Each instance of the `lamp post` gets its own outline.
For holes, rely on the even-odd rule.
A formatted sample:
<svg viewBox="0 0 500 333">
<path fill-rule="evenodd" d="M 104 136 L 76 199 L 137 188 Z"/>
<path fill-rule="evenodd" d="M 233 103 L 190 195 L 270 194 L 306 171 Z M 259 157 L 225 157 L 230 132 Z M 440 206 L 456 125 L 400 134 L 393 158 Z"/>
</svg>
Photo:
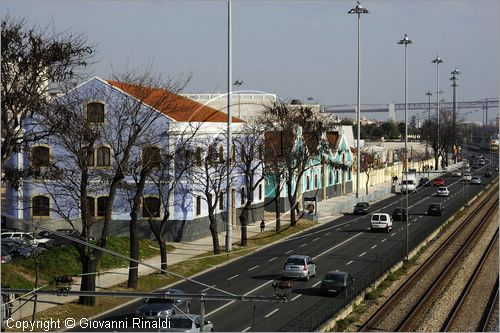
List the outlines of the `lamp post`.
<svg viewBox="0 0 500 333">
<path fill-rule="evenodd" d="M 232 49 L 231 26 L 231 0 L 228 0 L 228 57 L 227 80 L 227 133 L 227 173 L 226 199 L 227 201 L 227 221 L 225 243 L 227 252 L 232 252 L 232 210 L 231 175 L 231 170 L 232 134 L 231 102 L 232 88 Z"/>
<path fill-rule="evenodd" d="M 356 198 L 360 197 L 359 196 L 360 166 L 360 107 L 360 18 L 361 14 L 370 13 L 367 9 L 361 6 L 360 1 L 357 1 L 356 7 L 348 11 L 348 14 L 357 14 L 357 68 L 357 113 L 356 117 L 357 121 L 357 154 L 356 177 Z"/>
<path fill-rule="evenodd" d="M 428 95 L 428 121 L 430 124 L 430 119 L 431 103 L 431 99 L 432 93 L 429 91 L 428 91 L 425 93 L 427 97 Z M 428 147 L 428 140 L 426 140 L 426 156 L 427 160 L 429 158 Z"/>
<path fill-rule="evenodd" d="M 409 236 L 409 209 L 408 198 L 409 194 L 408 185 L 408 164 L 407 151 L 408 131 L 407 108 L 407 46 L 413 42 L 407 38 L 407 34 L 405 34 L 403 39 L 399 40 L 397 43 L 404 46 L 404 98 L 405 110 L 404 114 L 405 120 L 405 157 L 404 166 L 406 189 L 406 260 L 408 260 L 409 252 L 408 244 Z"/>
<path fill-rule="evenodd" d="M 439 105 L 440 107 L 439 100 L 439 92 L 440 94 L 439 86 L 439 64 L 444 62 L 443 61 L 437 54 L 436 58 L 431 61 L 431 63 L 435 63 L 436 65 L 437 71 L 436 69 L 437 77 L 437 87 L 436 91 L 437 105 L 437 143 L 438 155 L 439 157 L 440 143 L 440 114 Z M 439 167 L 439 162 L 436 168 Z"/>
<path fill-rule="evenodd" d="M 456 111 L 457 107 L 456 102 L 456 88 L 458 85 L 457 83 L 458 79 L 457 75 L 461 74 L 461 73 L 455 66 L 455 68 L 450 74 L 453 76 L 449 79 L 453 82 L 452 83 L 451 87 L 453 88 L 453 118 L 452 122 L 453 134 L 453 139 L 452 141 L 455 147 L 453 148 L 455 149 L 454 154 L 454 161 L 456 164 L 457 160 L 457 156 L 456 152 L 457 148 L 456 135 Z"/>
<path fill-rule="evenodd" d="M 244 82 L 241 80 L 236 80 L 233 84 L 237 86 L 238 100 L 238 118 L 242 117 L 241 116 L 240 103 L 240 86 L 243 85 Z"/>
</svg>

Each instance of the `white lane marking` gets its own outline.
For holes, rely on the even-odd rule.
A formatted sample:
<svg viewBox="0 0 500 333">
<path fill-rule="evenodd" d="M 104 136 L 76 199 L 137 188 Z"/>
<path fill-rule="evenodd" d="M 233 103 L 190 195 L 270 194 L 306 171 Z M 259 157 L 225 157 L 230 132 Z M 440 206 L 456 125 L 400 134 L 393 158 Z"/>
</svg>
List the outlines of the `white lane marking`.
<svg viewBox="0 0 500 333">
<path fill-rule="evenodd" d="M 412 224 L 409 222 L 408 225 L 409 226 Z M 416 219 L 415 220 L 416 222 Z"/>
<path fill-rule="evenodd" d="M 347 264 L 346 262 L 346 266 L 351 264 L 352 262 L 353 264 L 353 260 L 349 261 Z"/>
<path fill-rule="evenodd" d="M 374 245 L 370 248 L 373 249 L 378 246 L 376 245 Z"/>
<path fill-rule="evenodd" d="M 233 279 L 239 276 L 239 274 L 237 274 L 227 279 L 228 281 Z"/>
<path fill-rule="evenodd" d="M 242 332 L 246 332 L 251 329 L 251 326 L 248 327 L 243 330 L 242 331 Z"/>
<path fill-rule="evenodd" d="M 326 234 L 325 232 L 325 236 L 329 235 L 330 233 L 331 232 L 327 232 Z"/>
<path fill-rule="evenodd" d="M 292 298 L 291 301 L 293 301 L 297 299 L 302 296 L 302 294 L 298 294 L 298 295 Z"/>
<path fill-rule="evenodd" d="M 392 233 L 391 236 L 391 237 L 395 235 L 396 235 L 396 233 Z"/>
<path fill-rule="evenodd" d="M 387 239 L 385 237 L 382 241 L 381 239 L 381 243 L 385 242 Z"/>
<path fill-rule="evenodd" d="M 357 237 L 363 234 L 363 232 L 361 232 L 351 237 L 336 245 L 332 247 L 331 248 L 324 251 L 316 256 L 312 258 L 314 260 L 325 254 L 342 245 L 348 242 L 356 237 Z"/>
<path fill-rule="evenodd" d="M 284 253 L 288 254 L 292 252 L 294 251 L 292 250 L 290 250 Z"/>
<path fill-rule="evenodd" d="M 259 267 L 259 265 L 257 265 L 253 267 L 247 270 L 249 271 L 253 270 Z"/>
<path fill-rule="evenodd" d="M 350 224 L 351 223 L 347 223 L 346 225 L 345 223 L 345 226 L 349 226 Z"/>
<path fill-rule="evenodd" d="M 274 257 L 268 260 L 268 262 L 270 262 L 278 258 L 276 257 Z"/>
<path fill-rule="evenodd" d="M 204 290 L 201 291 L 204 292 L 205 292 L 209 290 L 210 289 L 211 289 L 217 285 L 213 285 L 209 287 L 204 289 Z"/>
<path fill-rule="evenodd" d="M 419 215 L 419 217 L 423 217 L 423 215 Z"/>
<path fill-rule="evenodd" d="M 315 287 L 321 283 L 323 281 L 319 281 L 316 283 L 311 287 Z"/>
<path fill-rule="evenodd" d="M 299 248 L 303 247 L 307 245 L 305 242 L 304 244 L 300 245 Z"/>
<path fill-rule="evenodd" d="M 316 238 L 312 240 L 313 242 L 319 240 L 319 236 L 318 238 Z"/>
<path fill-rule="evenodd" d="M 364 252 L 357 257 L 361 257 L 365 255 L 367 253 L 365 252 Z"/>
<path fill-rule="evenodd" d="M 279 311 L 279 308 L 276 309 L 272 311 L 266 315 L 265 314 L 264 318 L 268 318 L 269 317 L 278 311 Z"/>
</svg>

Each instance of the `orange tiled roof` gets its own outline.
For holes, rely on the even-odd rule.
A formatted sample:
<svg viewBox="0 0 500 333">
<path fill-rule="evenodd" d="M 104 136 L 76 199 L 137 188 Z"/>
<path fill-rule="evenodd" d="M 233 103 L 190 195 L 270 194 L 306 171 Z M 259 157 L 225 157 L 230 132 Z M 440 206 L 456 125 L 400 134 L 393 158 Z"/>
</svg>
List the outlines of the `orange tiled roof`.
<svg viewBox="0 0 500 333">
<path fill-rule="evenodd" d="M 333 152 L 336 148 L 337 141 L 339 137 L 338 132 L 327 132 L 326 134 L 329 145 Z"/>
<path fill-rule="evenodd" d="M 164 89 L 141 86 L 110 80 L 105 80 L 111 85 L 122 90 L 128 94 L 140 100 L 144 103 L 159 111 L 178 122 L 227 122 L 227 114 L 223 112 L 202 104 L 180 95 L 168 91 Z M 232 122 L 244 122 L 238 118 L 232 117 Z"/>
</svg>

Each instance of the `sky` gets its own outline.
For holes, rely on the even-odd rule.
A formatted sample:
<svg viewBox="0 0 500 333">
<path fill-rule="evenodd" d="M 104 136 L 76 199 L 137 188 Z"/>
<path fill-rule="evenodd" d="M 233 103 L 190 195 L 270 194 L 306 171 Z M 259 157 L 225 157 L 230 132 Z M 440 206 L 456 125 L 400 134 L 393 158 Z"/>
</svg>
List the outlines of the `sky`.
<svg viewBox="0 0 500 333">
<path fill-rule="evenodd" d="M 404 101 L 404 46 L 396 44 L 406 33 L 413 43 L 407 47 L 408 81 L 408 102 L 427 102 L 426 91 L 436 92 L 437 66 L 430 61 L 438 55 L 445 61 L 439 67 L 439 85 L 447 102 L 453 100 L 449 77 L 456 66 L 460 72 L 457 91 L 457 101 L 470 101 L 488 98 L 499 98 L 499 2 L 495 0 L 367 0 L 360 3 L 371 12 L 361 16 L 360 26 L 361 60 L 361 103 L 387 103 Z M 191 80 L 183 92 L 190 93 L 214 93 L 227 91 L 227 1 L 120 1 L 116 0 L 96 1 L 2 0 L 0 9 L 11 16 L 26 18 L 29 24 L 45 26 L 49 24 L 55 31 L 70 30 L 85 34 L 90 42 L 98 45 L 93 65 L 88 68 L 89 76 L 110 77 L 112 72 L 122 72 L 129 68 L 143 68 L 151 63 L 154 71 L 165 77 L 181 79 L 191 75 Z M 232 0 L 233 80 L 244 80 L 241 91 L 261 91 L 276 94 L 285 100 L 297 98 L 306 101 L 310 96 L 318 103 L 332 105 L 356 103 L 357 34 L 357 15 L 350 15 L 346 12 L 356 5 L 356 1 L 254 1 Z M 478 112 L 470 116 L 481 119 Z"/>
</svg>

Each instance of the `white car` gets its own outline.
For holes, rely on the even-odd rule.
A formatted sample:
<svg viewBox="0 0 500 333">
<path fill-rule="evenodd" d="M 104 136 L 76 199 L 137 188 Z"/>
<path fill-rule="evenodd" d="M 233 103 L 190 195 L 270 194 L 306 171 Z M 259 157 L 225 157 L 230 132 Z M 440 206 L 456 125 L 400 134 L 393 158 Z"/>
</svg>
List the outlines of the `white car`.
<svg viewBox="0 0 500 333">
<path fill-rule="evenodd" d="M 481 180 L 480 177 L 476 176 L 473 176 L 471 179 L 471 184 L 475 184 L 479 185 L 481 184 Z"/>
<path fill-rule="evenodd" d="M 462 175 L 460 171 L 459 170 L 455 170 L 454 172 L 453 170 L 452 177 L 461 177 Z"/>
<path fill-rule="evenodd" d="M 449 196 L 449 191 L 447 187 L 439 187 L 437 190 L 437 191 L 436 195 L 439 196 L 447 196 L 445 197 Z"/>
<path fill-rule="evenodd" d="M 203 330 L 201 330 L 201 316 L 196 314 L 177 314 L 170 316 L 167 322 L 167 327 L 161 327 L 158 332 L 214 332 L 214 328 L 212 323 L 206 319 L 204 322 Z"/>
<path fill-rule="evenodd" d="M 371 230 L 384 230 L 388 232 L 392 230 L 392 220 L 389 214 L 385 213 L 373 213 L 371 219 Z"/>
<path fill-rule="evenodd" d="M 15 231 L 17 232 L 2 232 L 0 236 L 2 240 L 7 239 L 21 239 L 26 241 L 30 244 L 34 246 L 39 246 L 43 244 L 48 245 L 48 243 L 52 240 L 49 238 L 45 238 L 39 237 L 28 232 L 19 232 Z"/>
<path fill-rule="evenodd" d="M 462 179 L 464 181 L 471 181 L 472 177 L 470 173 L 464 173 Z"/>
</svg>

